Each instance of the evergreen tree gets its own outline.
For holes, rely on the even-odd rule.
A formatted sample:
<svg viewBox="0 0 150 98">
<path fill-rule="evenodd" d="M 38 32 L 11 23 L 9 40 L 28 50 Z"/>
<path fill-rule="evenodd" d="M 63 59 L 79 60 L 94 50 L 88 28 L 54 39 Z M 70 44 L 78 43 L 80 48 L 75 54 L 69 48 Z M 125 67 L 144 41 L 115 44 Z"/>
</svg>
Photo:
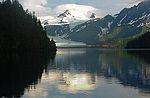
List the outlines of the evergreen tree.
<svg viewBox="0 0 150 98">
<path fill-rule="evenodd" d="M 49 39 L 47 37 L 46 32 L 43 28 L 41 24 L 40 19 L 39 21 L 35 15 L 35 12 L 32 13 L 27 10 L 25 11 L 22 6 L 18 1 L 19 0 L 6 0 L 0 3 L 0 41 L 0 49 L 1 51 L 10 52 L 16 52 L 20 51 L 33 52 L 45 51 L 56 52 L 56 46 L 54 50 L 51 46 L 53 46 Z"/>
</svg>

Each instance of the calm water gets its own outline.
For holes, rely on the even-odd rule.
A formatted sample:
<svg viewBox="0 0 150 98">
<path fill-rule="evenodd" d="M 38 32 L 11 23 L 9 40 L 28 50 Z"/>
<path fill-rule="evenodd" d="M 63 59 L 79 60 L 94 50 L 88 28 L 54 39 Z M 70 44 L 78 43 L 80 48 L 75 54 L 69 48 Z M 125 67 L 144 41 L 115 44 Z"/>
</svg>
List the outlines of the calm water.
<svg viewBox="0 0 150 98">
<path fill-rule="evenodd" d="M 1 96 L 7 96 L 8 93 L 10 97 L 11 96 L 18 96 L 24 98 L 150 98 L 150 52 L 146 51 L 131 51 L 127 52 L 127 51 L 112 50 L 92 49 L 76 49 L 59 49 L 56 56 L 54 60 L 49 60 L 48 63 L 38 63 L 39 65 L 42 64 L 46 67 L 35 68 L 31 68 L 35 70 L 29 70 L 30 67 L 25 69 L 25 75 L 21 75 L 20 78 L 16 77 L 18 83 L 13 83 L 16 84 L 15 89 L 10 89 L 14 92 L 12 93 L 6 89 L 1 93 Z M 5 86 L 9 85 L 9 81 Z M 30 80 L 34 77 L 33 81 Z M 29 76 L 30 78 L 25 78 Z M 31 64 L 34 65 L 34 62 Z M 21 73 L 23 72 L 18 71 Z"/>
<path fill-rule="evenodd" d="M 50 62 L 42 75 L 41 79 L 39 84 L 35 85 L 31 85 L 29 89 L 26 90 L 24 96 L 23 94 L 23 98 L 150 98 L 150 64 L 148 61 L 148 56 L 144 58 L 141 54 L 137 55 L 131 53 L 131 55 L 125 51 L 106 50 L 96 49 L 59 49 L 56 56 L 55 60 Z"/>
</svg>

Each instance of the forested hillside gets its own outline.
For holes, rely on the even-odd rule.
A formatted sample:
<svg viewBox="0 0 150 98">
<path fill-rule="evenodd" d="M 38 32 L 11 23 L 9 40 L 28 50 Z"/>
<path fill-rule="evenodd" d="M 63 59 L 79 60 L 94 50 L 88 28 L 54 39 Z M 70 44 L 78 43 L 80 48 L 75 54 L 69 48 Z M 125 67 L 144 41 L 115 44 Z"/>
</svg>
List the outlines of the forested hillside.
<svg viewBox="0 0 150 98">
<path fill-rule="evenodd" d="M 128 42 L 126 46 L 126 48 L 133 49 L 150 49 L 150 43 L 149 45 L 150 39 L 150 32 L 148 32 L 139 37 L 133 40 Z"/>
<path fill-rule="evenodd" d="M 50 51 L 50 52 L 54 51 L 54 52 L 56 51 L 56 47 L 54 42 L 52 40 L 51 43 L 47 37 L 46 32 L 43 28 L 42 28 L 40 20 L 38 20 L 34 12 L 30 12 L 29 10 L 24 10 L 21 4 L 16 0 L 6 0 L 0 3 L 0 50 L 6 52 L 46 52 Z"/>
</svg>

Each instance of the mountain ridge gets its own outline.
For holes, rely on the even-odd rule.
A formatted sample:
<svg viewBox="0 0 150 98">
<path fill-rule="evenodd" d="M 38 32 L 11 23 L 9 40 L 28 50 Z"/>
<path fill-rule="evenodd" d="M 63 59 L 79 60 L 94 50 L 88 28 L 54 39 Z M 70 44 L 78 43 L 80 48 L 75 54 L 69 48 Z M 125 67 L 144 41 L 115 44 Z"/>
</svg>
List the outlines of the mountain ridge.
<svg viewBox="0 0 150 98">
<path fill-rule="evenodd" d="M 97 45 L 101 44 L 108 45 L 111 43 L 112 44 L 118 44 L 118 45 L 126 43 L 126 41 L 130 40 L 139 36 L 148 31 L 149 29 L 147 25 L 147 21 L 150 16 L 150 1 L 144 1 L 130 8 L 125 8 L 117 14 L 113 16 L 109 15 L 106 16 L 102 18 L 96 18 L 88 20 L 86 22 L 79 24 L 78 24 L 74 27 L 69 29 L 68 33 L 64 32 L 63 33 L 63 34 L 67 34 L 66 39 L 70 39 L 74 41 L 78 41 L 83 42 L 87 44 Z M 51 30 L 49 29 L 48 31 L 50 35 L 51 34 Z M 56 32 L 59 33 L 61 37 L 61 35 L 60 32 Z M 117 46 L 115 45 L 114 45 L 115 47 Z M 119 42 L 120 41 L 122 42 Z"/>
</svg>

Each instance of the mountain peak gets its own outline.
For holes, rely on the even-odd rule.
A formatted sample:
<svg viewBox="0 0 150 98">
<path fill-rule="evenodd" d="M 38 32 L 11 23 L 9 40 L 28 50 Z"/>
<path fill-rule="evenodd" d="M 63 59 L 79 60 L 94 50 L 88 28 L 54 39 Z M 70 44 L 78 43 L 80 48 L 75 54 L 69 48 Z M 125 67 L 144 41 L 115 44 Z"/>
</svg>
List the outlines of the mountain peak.
<svg viewBox="0 0 150 98">
<path fill-rule="evenodd" d="M 150 3 L 150 0 L 144 0 L 140 3 Z"/>
<path fill-rule="evenodd" d="M 90 18 L 94 19 L 93 18 L 95 19 L 96 18 L 96 14 L 94 13 L 92 13 L 90 17 Z"/>
<path fill-rule="evenodd" d="M 150 0 L 146 0 L 142 1 L 142 2 L 137 5 L 139 6 L 143 6 L 150 5 Z"/>
<path fill-rule="evenodd" d="M 108 19 L 113 19 L 114 17 L 108 14 L 109 15 L 107 15 L 103 18 Z"/>
<path fill-rule="evenodd" d="M 63 7 L 58 8 L 61 9 L 62 9 L 59 13 L 63 12 L 67 17 L 64 18 L 64 20 L 71 20 L 71 16 L 75 16 L 74 18 L 78 19 L 82 19 L 79 17 L 86 17 L 86 19 L 90 19 L 87 21 L 87 20 L 83 23 L 79 22 L 72 25 L 72 23 L 70 22 L 71 23 L 67 26 L 73 25 L 70 27 L 69 28 L 67 34 L 65 30 L 67 30 L 65 26 L 61 26 L 59 32 L 58 29 L 49 30 L 49 34 L 56 32 L 54 33 L 60 36 L 63 36 L 63 38 L 66 38 L 76 41 L 83 42 L 89 44 L 99 44 L 100 42 L 105 43 L 106 41 L 106 43 L 110 41 L 111 43 L 115 42 L 114 43 L 118 41 L 118 39 L 127 39 L 132 37 L 136 37 L 138 36 L 147 30 L 148 30 L 147 27 L 150 27 L 150 1 L 145 1 L 140 3 L 139 4 L 129 8 L 125 8 L 122 10 L 117 14 L 115 16 L 107 15 L 105 17 L 101 18 L 96 18 L 96 14 L 98 14 L 92 10 L 84 11 L 83 10 L 83 9 L 73 6 L 74 5 L 68 7 L 68 5 L 63 8 Z M 87 14 L 88 12 L 88 16 Z"/>
<path fill-rule="evenodd" d="M 66 15 L 71 15 L 69 9 L 66 9 L 68 10 L 64 10 L 66 11 L 62 13 L 57 16 L 59 18 L 63 18 L 68 16 Z"/>
</svg>

